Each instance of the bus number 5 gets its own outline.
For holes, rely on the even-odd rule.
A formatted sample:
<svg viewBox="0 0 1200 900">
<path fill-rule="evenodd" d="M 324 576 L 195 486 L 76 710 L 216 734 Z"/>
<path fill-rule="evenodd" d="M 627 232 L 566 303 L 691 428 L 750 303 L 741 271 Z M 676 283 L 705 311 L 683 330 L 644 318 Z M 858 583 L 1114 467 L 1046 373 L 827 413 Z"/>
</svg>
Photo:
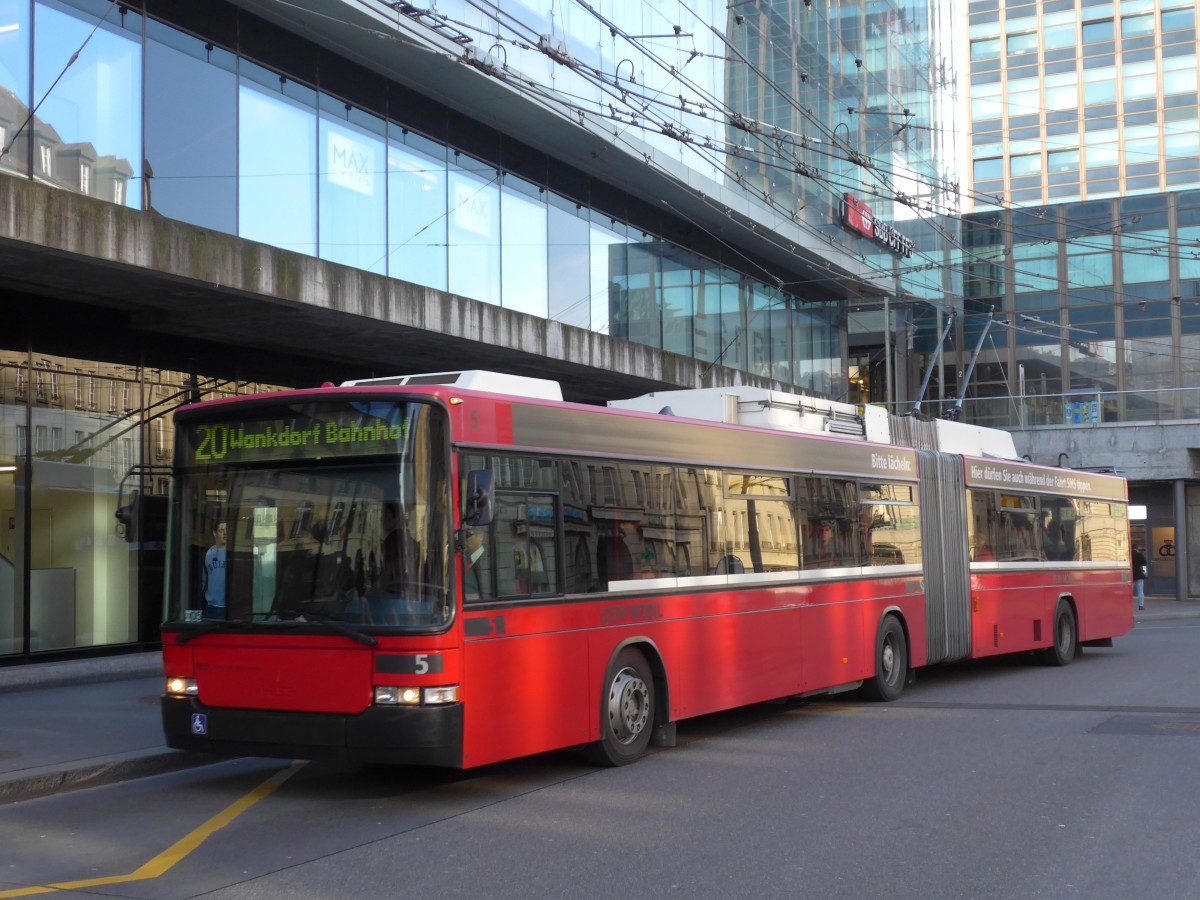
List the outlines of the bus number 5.
<svg viewBox="0 0 1200 900">
<path fill-rule="evenodd" d="M 427 674 L 430 670 L 428 654 L 416 654 L 414 658 L 414 674 L 421 675 Z"/>
</svg>

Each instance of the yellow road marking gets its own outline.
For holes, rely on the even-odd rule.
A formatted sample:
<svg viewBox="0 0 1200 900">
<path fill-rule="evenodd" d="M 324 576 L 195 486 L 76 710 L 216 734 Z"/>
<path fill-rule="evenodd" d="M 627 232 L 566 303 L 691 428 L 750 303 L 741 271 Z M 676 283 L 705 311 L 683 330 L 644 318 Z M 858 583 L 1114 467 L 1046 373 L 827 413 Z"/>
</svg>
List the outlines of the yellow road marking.
<svg viewBox="0 0 1200 900">
<path fill-rule="evenodd" d="M 306 765 L 307 761 L 299 761 L 280 771 L 168 848 L 131 873 L 24 888 L 0 892 L 0 899 L 30 896 L 64 890 L 72 890 L 97 886 L 152 879 L 161 876 L 198 847 L 216 831 L 228 824 L 256 803 L 268 796 Z"/>
<path fill-rule="evenodd" d="M 815 705 L 798 708 L 793 710 L 789 710 L 790 714 L 805 716 L 817 716 L 827 714 L 831 714 L 852 713 L 861 711 L 860 707 L 825 705 Z"/>
</svg>

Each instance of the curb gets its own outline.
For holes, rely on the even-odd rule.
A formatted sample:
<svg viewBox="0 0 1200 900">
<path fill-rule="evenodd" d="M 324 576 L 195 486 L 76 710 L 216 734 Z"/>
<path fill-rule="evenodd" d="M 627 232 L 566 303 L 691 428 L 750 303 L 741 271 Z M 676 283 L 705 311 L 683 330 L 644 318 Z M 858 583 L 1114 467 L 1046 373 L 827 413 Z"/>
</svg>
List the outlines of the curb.
<svg viewBox="0 0 1200 900">
<path fill-rule="evenodd" d="M 108 682 L 162 675 L 162 656 L 160 650 L 148 653 L 41 663 L 26 664 L 0 668 L 0 693 L 100 682 Z"/>
<path fill-rule="evenodd" d="M 58 766 L 35 769 L 6 780 L 0 780 L 0 805 L 40 798 L 86 788 L 101 786 L 207 765 L 221 761 L 222 757 L 185 751 L 155 749 L 108 757 L 101 757 L 79 766 Z"/>
</svg>

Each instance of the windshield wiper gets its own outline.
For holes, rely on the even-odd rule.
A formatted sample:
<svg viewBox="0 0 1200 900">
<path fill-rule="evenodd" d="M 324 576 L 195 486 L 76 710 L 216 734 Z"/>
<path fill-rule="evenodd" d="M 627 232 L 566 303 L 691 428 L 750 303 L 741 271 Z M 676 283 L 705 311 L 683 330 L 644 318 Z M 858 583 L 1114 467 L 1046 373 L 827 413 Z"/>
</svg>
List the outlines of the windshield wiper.
<svg viewBox="0 0 1200 900">
<path fill-rule="evenodd" d="M 318 612 L 296 608 L 292 608 L 282 613 L 282 615 L 305 618 L 327 626 L 339 633 L 367 646 L 374 647 L 378 645 L 378 640 L 372 636 L 348 626 L 340 621 Z"/>
<path fill-rule="evenodd" d="M 246 620 L 239 619 L 229 620 L 210 620 L 201 621 L 196 627 L 175 634 L 174 642 L 178 644 L 186 643 L 200 636 L 204 635 L 235 630 L 240 627 L 249 624 Z"/>
</svg>

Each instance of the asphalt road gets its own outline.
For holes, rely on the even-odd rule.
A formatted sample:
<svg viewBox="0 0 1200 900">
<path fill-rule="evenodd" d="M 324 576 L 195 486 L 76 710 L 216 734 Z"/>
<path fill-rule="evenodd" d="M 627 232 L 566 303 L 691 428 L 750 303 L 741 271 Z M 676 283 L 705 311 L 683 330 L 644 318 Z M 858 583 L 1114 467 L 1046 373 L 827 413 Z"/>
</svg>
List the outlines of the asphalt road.
<svg viewBox="0 0 1200 900">
<path fill-rule="evenodd" d="M 1200 898 L 1200 619 L 1141 624 L 1112 649 L 1089 649 L 1067 669 L 1044 668 L 1022 658 L 929 670 L 894 704 L 868 704 L 841 697 L 805 705 L 767 704 L 680 724 L 678 744 L 622 769 L 595 769 L 571 753 L 555 753 L 466 773 L 400 769 L 345 769 L 245 759 L 9 805 L 0 820 L 0 899 L 56 886 L 60 896 L 174 898 L 621 897 L 632 896 L 737 897 L 1064 898 Z"/>
</svg>

